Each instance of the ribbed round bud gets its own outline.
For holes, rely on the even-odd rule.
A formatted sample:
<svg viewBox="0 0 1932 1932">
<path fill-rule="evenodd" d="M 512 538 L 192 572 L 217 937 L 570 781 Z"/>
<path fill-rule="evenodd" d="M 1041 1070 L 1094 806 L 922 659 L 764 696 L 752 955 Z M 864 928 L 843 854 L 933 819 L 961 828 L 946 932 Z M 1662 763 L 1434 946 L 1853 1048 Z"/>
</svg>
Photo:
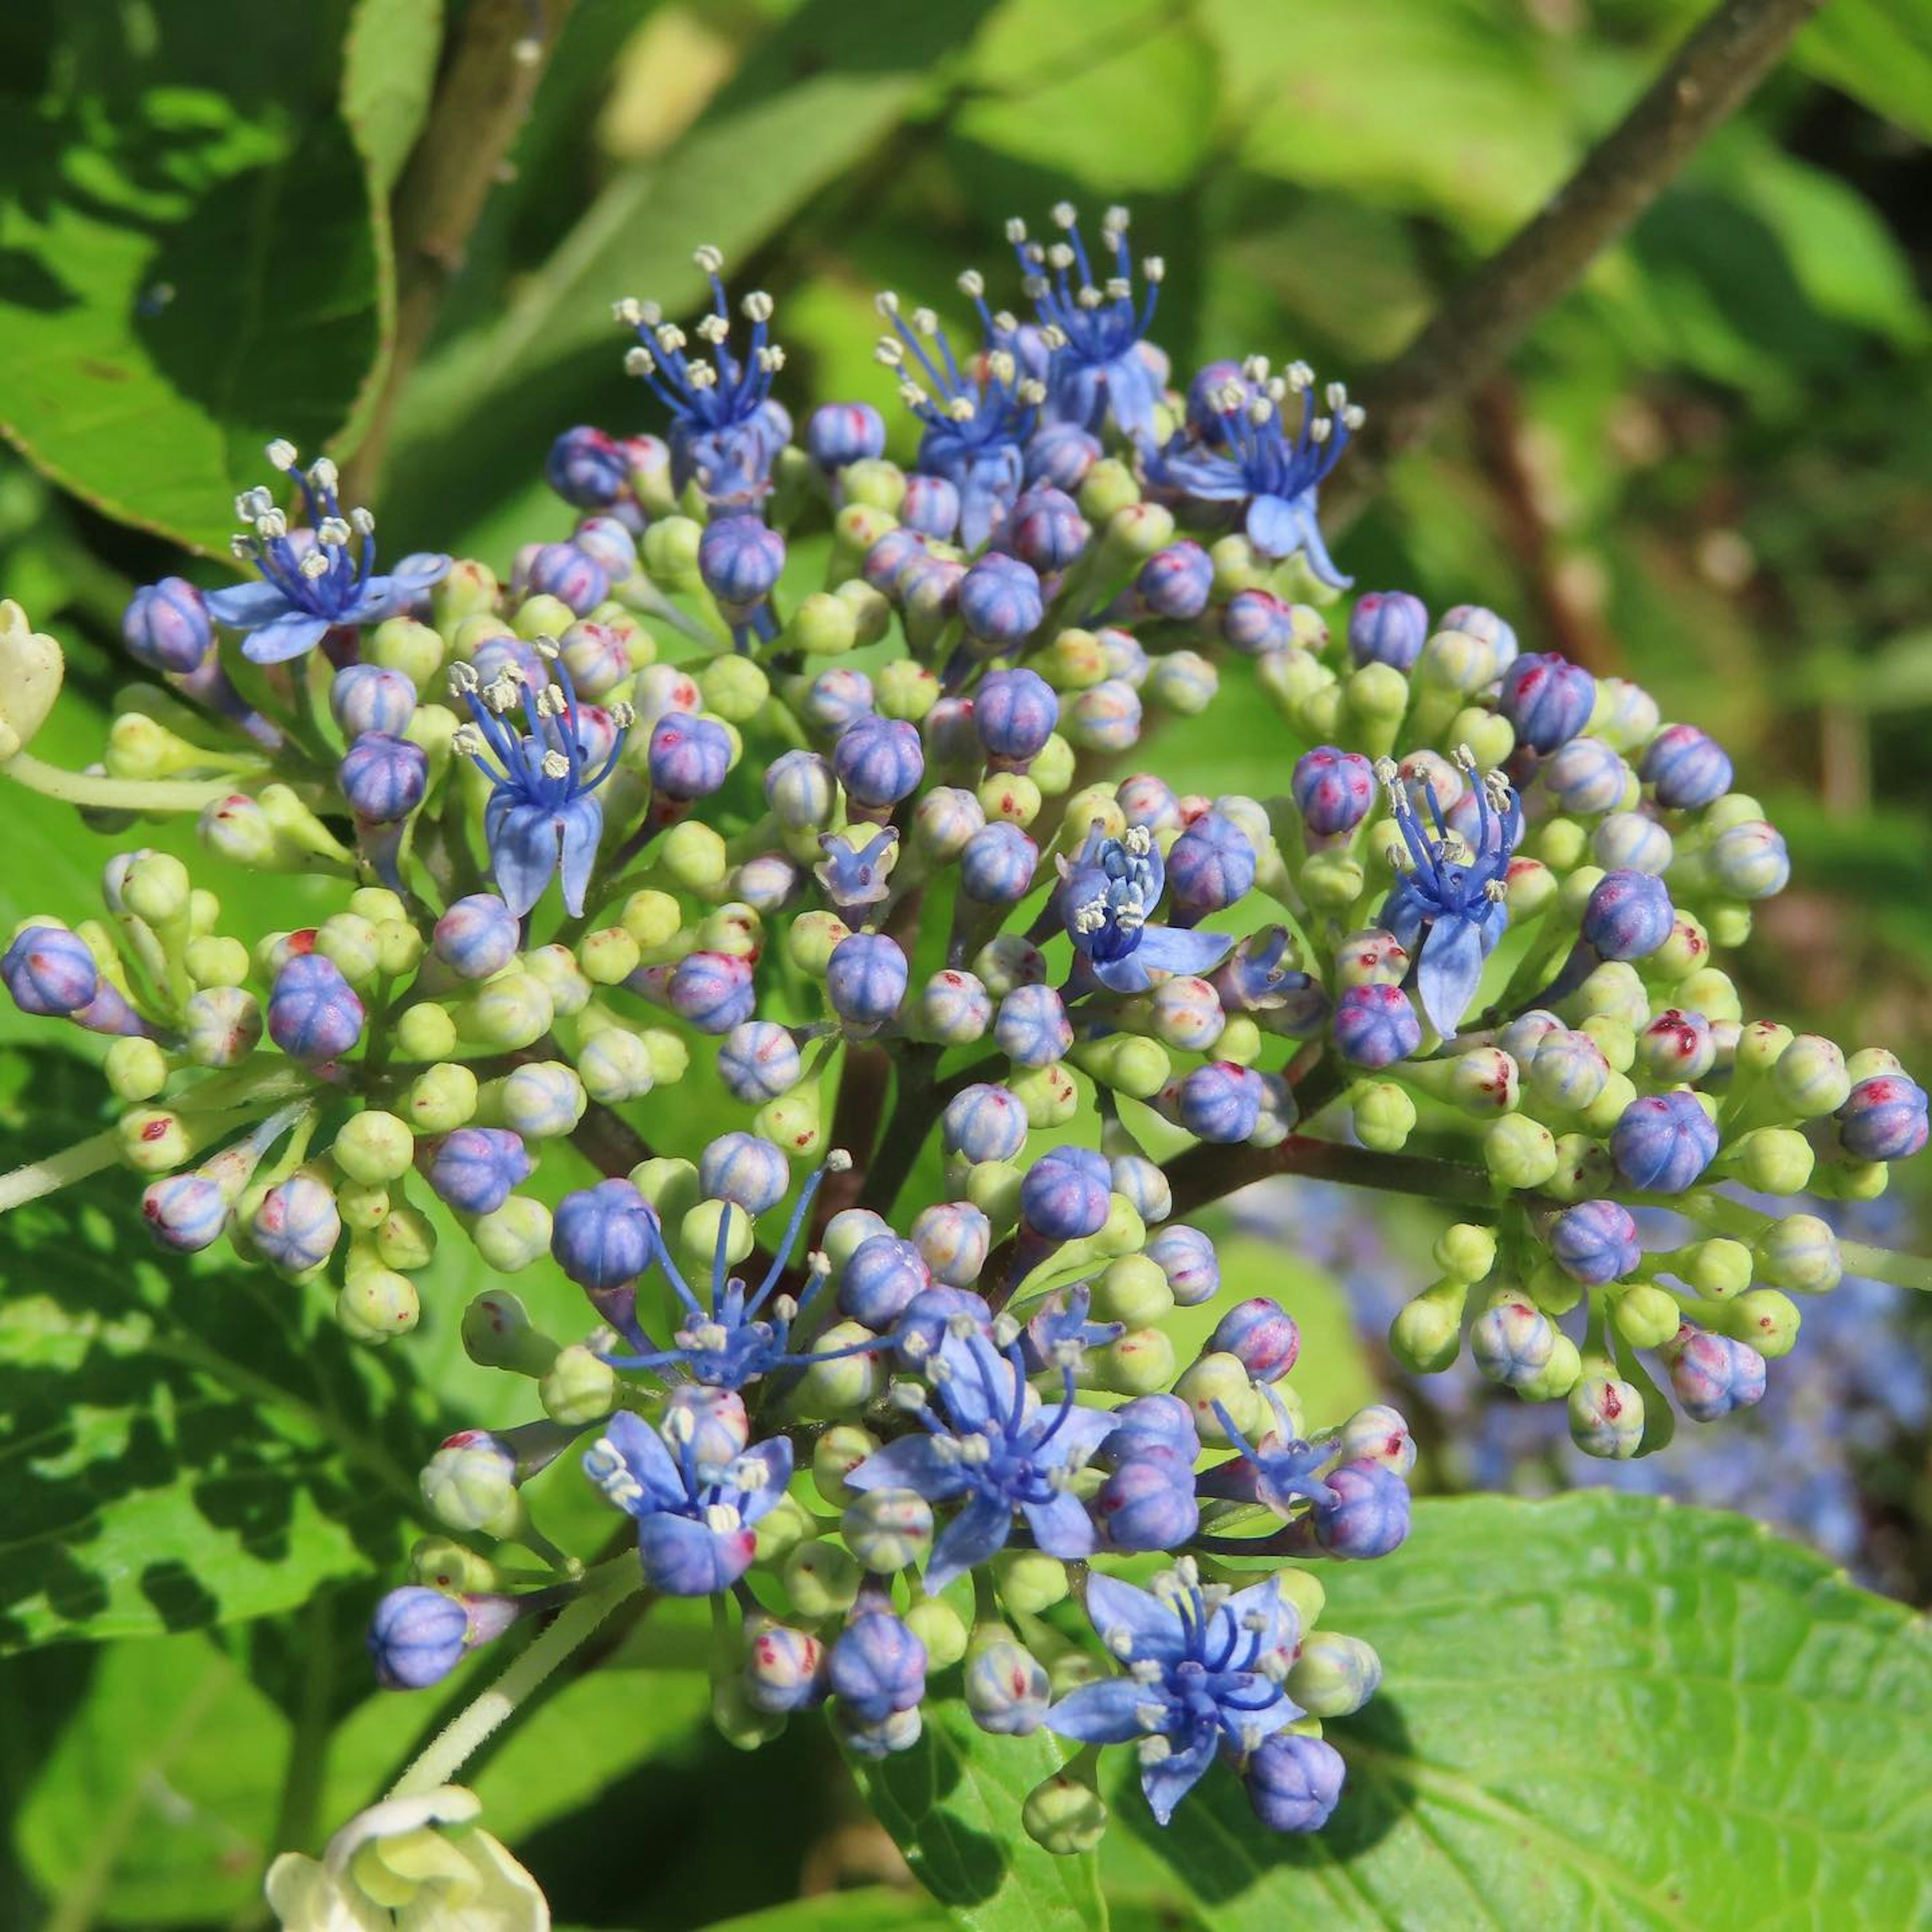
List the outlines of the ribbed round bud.
<svg viewBox="0 0 1932 1932">
<path fill-rule="evenodd" d="M 861 1494 L 845 1508 L 839 1528 L 848 1549 L 864 1567 L 877 1575 L 886 1576 L 923 1564 L 932 1549 L 934 1529 L 931 1504 L 917 1492 L 904 1489 L 882 1489 Z"/>
<path fill-rule="evenodd" d="M 1330 1022 L 1336 1046 L 1343 1058 L 1355 1065 L 1375 1071 L 1393 1064 L 1417 1051 L 1421 1041 L 1421 1024 L 1408 996 L 1396 986 L 1370 983 L 1347 986 L 1337 1003 Z"/>
<path fill-rule="evenodd" d="M 1581 918 L 1581 938 L 1606 960 L 1629 961 L 1654 954 L 1671 935 L 1676 914 L 1664 881 L 1642 872 L 1624 870 L 1606 873 L 1592 889 Z"/>
<path fill-rule="evenodd" d="M 248 1222 L 250 1238 L 255 1248 L 272 1265 L 290 1274 L 302 1274 L 326 1262 L 339 1240 L 342 1225 L 333 1192 L 322 1180 L 298 1172 L 266 1191 Z"/>
<path fill-rule="evenodd" d="M 1764 1358 L 1742 1342 L 1702 1331 L 1688 1323 L 1681 1327 L 1669 1348 L 1672 1387 L 1685 1414 L 1695 1421 L 1711 1422 L 1760 1400 L 1766 1388 Z"/>
<path fill-rule="evenodd" d="M 1020 1197 L 1022 1216 L 1028 1227 L 1047 1240 L 1061 1242 L 1084 1238 L 1097 1233 L 1107 1221 L 1111 1202 L 1110 1177 L 1105 1158 L 1083 1148 L 1060 1146 L 1049 1150 L 1032 1164 L 1022 1183 Z"/>
<path fill-rule="evenodd" d="M 521 1138 L 512 1131 L 464 1126 L 444 1136 L 431 1148 L 424 1173 L 433 1192 L 448 1205 L 462 1213 L 483 1215 L 500 1208 L 514 1189 L 531 1174 L 531 1162 Z"/>
<path fill-rule="evenodd" d="M 880 1724 L 896 1712 L 913 1710 L 924 1696 L 928 1658 L 925 1646 L 899 1617 L 883 1610 L 865 1612 L 852 1620 L 833 1643 L 826 1671 L 830 1687 L 852 1714 L 869 1724 Z"/>
<path fill-rule="evenodd" d="M 1379 1462 L 1364 1461 L 1342 1463 L 1325 1478 L 1334 1500 L 1314 1504 L 1310 1516 L 1316 1541 L 1328 1555 L 1347 1559 L 1369 1560 L 1388 1554 L 1406 1540 L 1410 1523 L 1410 1496 L 1403 1479 Z"/>
<path fill-rule="evenodd" d="M 1484 1375 L 1507 1387 L 1521 1388 L 1536 1379 L 1549 1363 L 1558 1333 L 1547 1316 L 1528 1301 L 1510 1299 L 1484 1310 L 1471 1324 L 1469 1338 L 1472 1355 Z"/>
<path fill-rule="evenodd" d="M 480 893 L 460 898 L 452 903 L 435 925 L 431 947 L 437 957 L 460 978 L 476 982 L 488 979 L 508 965 L 518 953 L 520 938 L 518 921 L 505 901 L 494 893 Z"/>
<path fill-rule="evenodd" d="M 1610 1136 L 1610 1154 L 1621 1176 L 1630 1186 L 1643 1191 L 1681 1194 L 1695 1183 L 1715 1156 L 1718 1144 L 1718 1129 L 1693 1094 L 1679 1089 L 1663 1094 L 1640 1097 L 1624 1108 Z"/>
<path fill-rule="evenodd" d="M 312 1064 L 337 1058 L 352 1048 L 361 1037 L 365 1017 L 364 1006 L 335 964 L 319 952 L 290 957 L 276 975 L 268 1005 L 268 1030 L 275 1044 L 291 1058 Z"/>
<path fill-rule="evenodd" d="M 1497 702 L 1497 710 L 1511 723 L 1519 742 L 1538 753 L 1550 753 L 1586 728 L 1598 698 L 1595 680 L 1588 671 L 1554 652 L 1517 656 L 1504 673 Z"/>
<path fill-rule="evenodd" d="M 1213 1298 L 1221 1286 L 1219 1262 L 1210 1238 L 1198 1229 L 1184 1223 L 1174 1223 L 1161 1229 L 1148 1240 L 1143 1252 L 1163 1273 L 1177 1305 L 1195 1306 Z"/>
<path fill-rule="evenodd" d="M 1584 1286 L 1600 1286 L 1621 1278 L 1637 1266 L 1642 1257 L 1635 1222 L 1622 1204 L 1606 1199 L 1583 1202 L 1558 1215 L 1551 1225 L 1548 1238 L 1551 1254 L 1565 1274 Z"/>
<path fill-rule="evenodd" d="M 213 647 L 213 628 L 200 590 L 180 577 L 168 577 L 136 590 L 121 620 L 122 641 L 129 654 L 149 670 L 178 675 L 194 672 L 202 666 Z"/>
<path fill-rule="evenodd" d="M 1357 665 L 1381 663 L 1405 674 L 1414 665 L 1428 634 L 1428 616 L 1422 601 L 1405 591 L 1367 592 L 1358 600 L 1351 614 L 1348 633 L 1348 652 Z"/>
<path fill-rule="evenodd" d="M 1382 1664 L 1375 1648 L 1364 1640 L 1337 1632 L 1316 1630 L 1307 1633 L 1283 1685 L 1288 1696 L 1310 1715 L 1326 1720 L 1348 1715 L 1366 1703 L 1380 1685 Z"/>
<path fill-rule="evenodd" d="M 470 1636 L 469 1610 L 459 1599 L 439 1589 L 407 1586 L 389 1592 L 378 1601 L 367 1634 L 366 1643 L 379 1684 L 386 1689 L 424 1689 L 444 1679 L 461 1660 Z"/>
<path fill-rule="evenodd" d="M 1928 1139 L 1928 1103 L 1926 1092 L 1902 1072 L 1886 1072 L 1858 1079 L 1837 1114 L 1840 1144 L 1856 1160 L 1888 1162 L 1910 1157 L 1922 1150 Z"/>
<path fill-rule="evenodd" d="M 1649 742 L 1639 771 L 1659 804 L 1672 809 L 1693 809 L 1709 805 L 1729 790 L 1732 779 L 1732 764 L 1720 748 L 1702 731 L 1686 724 L 1666 726 Z"/>
</svg>

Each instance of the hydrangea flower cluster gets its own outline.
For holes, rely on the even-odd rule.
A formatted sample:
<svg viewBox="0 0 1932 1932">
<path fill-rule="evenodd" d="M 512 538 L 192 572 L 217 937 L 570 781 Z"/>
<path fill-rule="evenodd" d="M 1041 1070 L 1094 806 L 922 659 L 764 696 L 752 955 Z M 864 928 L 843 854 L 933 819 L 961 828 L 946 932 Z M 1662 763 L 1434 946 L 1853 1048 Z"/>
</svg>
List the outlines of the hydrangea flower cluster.
<svg viewBox="0 0 1932 1932">
<path fill-rule="evenodd" d="M 1750 1403 L 1847 1258 L 1822 1218 L 1754 1207 L 1736 1192 L 1868 1198 L 1927 1138 L 1927 1097 L 1895 1060 L 1752 1018 L 1716 959 L 1786 878 L 1785 848 L 1716 744 L 1631 685 L 1529 651 L 1495 612 L 1384 591 L 1353 600 L 1321 536 L 1318 494 L 1361 415 L 1300 364 L 1215 363 L 1178 392 L 1147 333 L 1162 272 L 1110 210 L 1092 252 L 1067 208 L 1046 244 L 1012 224 L 1024 318 L 962 275 L 973 338 L 887 294 L 879 352 L 916 426 L 904 468 L 869 403 L 822 405 L 795 440 L 769 295 L 730 301 L 716 250 L 699 253 L 713 300 L 689 333 L 641 299 L 616 304 L 662 435 L 566 430 L 545 472 L 573 516 L 510 561 L 409 556 L 380 574 L 372 520 L 340 514 L 333 466 L 272 446 L 308 527 L 261 490 L 239 501 L 259 582 L 212 594 L 171 577 L 135 596 L 124 641 L 163 684 L 125 700 L 88 798 L 135 818 L 193 806 L 202 844 L 232 863 L 337 883 L 340 909 L 248 946 L 176 852 L 137 846 L 108 867 L 102 919 L 26 921 L 0 961 L 20 1007 L 106 1036 L 114 1154 L 142 1178 L 149 1230 L 177 1250 L 215 1244 L 330 1294 L 343 1327 L 371 1344 L 453 1320 L 474 1359 L 532 1384 L 527 1423 L 450 1437 L 423 1470 L 425 1505 L 443 1526 L 370 1626 L 381 1681 L 417 1688 L 620 1565 L 651 1592 L 718 1603 L 718 1720 L 749 1743 L 819 1704 L 861 1758 L 911 1748 L 930 1696 L 956 1696 L 988 1732 L 1052 1732 L 1080 1748 L 1026 1805 L 1025 1828 L 1052 1850 L 1090 1846 L 1104 1825 L 1096 1754 L 1128 1744 L 1160 1820 L 1222 1759 L 1273 1828 L 1318 1828 L 1339 1798 L 1343 1760 L 1321 1732 L 1373 1694 L 1381 1666 L 1366 1643 L 1322 1628 L 1316 1562 L 1381 1558 L 1406 1536 L 1412 1442 L 1392 1409 L 1309 1418 L 1294 1389 L 1297 1324 L 1270 1297 L 1223 1298 L 1213 1238 L 1186 1216 L 1267 1172 L 1315 1172 L 1452 1204 L 1436 1280 L 1395 1316 L 1394 1348 L 1418 1372 L 1470 1355 L 1526 1400 L 1563 1402 L 1582 1447 L 1616 1458 L 1660 1445 L 1676 1406 L 1700 1423 Z M 1279 790 L 1208 797 L 1123 767 L 1144 734 L 1215 704 L 1223 680 L 1280 716 Z M 425 1312 L 416 1280 L 452 1223 L 496 1276 L 554 1267 L 583 1293 L 581 1327 L 546 1334 L 507 1286 Z M 587 1480 L 634 1555 L 560 1550 L 538 1527 L 525 1490 Z M 684 1082 L 710 1138 L 661 1153 L 642 1137 L 648 1096 Z M 1646 1244 L 1632 1209 L 1661 1205 L 1681 1232 Z"/>
</svg>

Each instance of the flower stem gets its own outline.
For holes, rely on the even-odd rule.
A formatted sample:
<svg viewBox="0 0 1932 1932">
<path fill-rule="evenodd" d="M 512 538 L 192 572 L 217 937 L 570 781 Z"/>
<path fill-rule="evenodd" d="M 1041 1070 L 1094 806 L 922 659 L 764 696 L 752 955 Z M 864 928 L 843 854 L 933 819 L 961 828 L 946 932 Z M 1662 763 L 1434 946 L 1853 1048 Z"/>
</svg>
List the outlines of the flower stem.
<svg viewBox="0 0 1932 1932">
<path fill-rule="evenodd" d="M 392 1797 L 420 1794 L 449 1784 L 469 1759 L 575 1650 L 589 1640 L 618 1604 L 643 1588 L 642 1573 L 634 1556 L 626 1555 L 586 1576 L 582 1592 L 542 1630 L 490 1687 L 472 1701 L 430 1744 L 402 1774 L 388 1796 Z"/>
<path fill-rule="evenodd" d="M 49 764 L 23 751 L 0 764 L 0 772 L 42 794 L 76 805 L 137 812 L 198 812 L 212 800 L 227 796 L 236 788 L 232 777 L 192 780 L 124 780 L 99 775 L 74 772 Z"/>
<path fill-rule="evenodd" d="M 118 1156 L 118 1135 L 109 1129 L 58 1152 L 0 1175 L 0 1213 L 60 1189 L 113 1165 Z"/>
</svg>

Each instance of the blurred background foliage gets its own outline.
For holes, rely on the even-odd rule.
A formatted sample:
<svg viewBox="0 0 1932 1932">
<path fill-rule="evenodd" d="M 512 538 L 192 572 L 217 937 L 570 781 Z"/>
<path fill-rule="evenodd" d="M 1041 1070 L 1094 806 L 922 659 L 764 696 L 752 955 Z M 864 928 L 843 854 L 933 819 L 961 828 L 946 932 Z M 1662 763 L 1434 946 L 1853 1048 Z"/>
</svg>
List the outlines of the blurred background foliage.
<svg viewBox="0 0 1932 1932">
<path fill-rule="evenodd" d="M 539 474 L 550 436 L 580 420 L 622 432 L 662 427 L 622 371 L 612 297 L 695 303 L 694 243 L 721 246 L 737 284 L 775 293 L 790 399 L 892 397 L 870 354 L 880 286 L 955 314 L 961 267 L 1007 286 L 1003 218 L 1128 200 L 1141 245 L 1168 260 L 1156 334 L 1183 374 L 1210 356 L 1302 356 L 1362 396 L 1464 271 L 1538 208 L 1654 72 L 1698 10 L 1668 0 L 576 0 L 516 146 L 424 341 L 414 339 L 391 232 L 410 212 L 410 159 L 460 5 L 433 0 L 15 0 L 0 12 L 0 587 L 69 646 L 69 694 L 41 748 L 74 764 L 94 757 L 123 670 L 113 638 L 128 590 L 200 549 L 203 581 L 223 581 L 229 506 L 274 434 L 352 459 L 394 549 L 442 548 L 506 566 L 514 544 L 568 526 Z M 1835 0 L 1755 99 L 1425 447 L 1400 458 L 1340 554 L 1360 583 L 1495 605 L 1534 646 L 1636 678 L 1721 736 L 1790 841 L 1796 877 L 1748 954 L 1752 1002 L 1924 1067 L 1932 1024 L 1932 6 L 1925 0 Z M 246 1924 L 261 1852 L 296 1816 L 342 1816 L 400 1756 L 424 1721 L 403 1701 L 366 1697 L 356 1630 L 368 1582 L 318 1594 L 292 1570 L 238 1630 L 56 1648 L 1 1672 L 0 1789 L 16 1812 L 0 1924 Z M 482 1774 L 494 1828 L 517 1840 L 567 1922 L 679 1929 L 902 1868 L 814 1734 L 740 1761 L 702 1725 L 701 1634 L 656 1621 L 612 1672 L 571 1688 Z M 1776 1519 L 1895 1594 L 1932 1596 L 1922 1318 L 1882 1295 L 1851 1303 L 1808 1378 L 1781 1376 L 1726 1466 L 1684 1441 L 1642 1479 Z M 1300 1189 L 1244 1204 L 1237 1273 L 1295 1305 L 1340 1404 L 1387 1372 L 1373 1340 L 1390 1283 L 1420 1278 L 1426 1221 Z M 6 797 L 0 921 L 82 908 L 115 842 L 21 791 Z M 1439 1400 L 1438 1486 L 1549 1486 L 1602 1474 L 1467 1387 Z M 362 1384 L 356 1400 L 402 1436 L 500 1398 L 428 1323 L 406 1389 Z M 46 1144 L 51 1114 L 94 1104 L 0 1013 L 0 1130 L 8 1155 Z M 170 1302 L 184 1402 L 216 1339 L 259 1378 L 290 1354 L 274 1323 L 186 1288 Z M 1226 713 L 1156 748 L 1168 776 L 1213 790 L 1232 760 L 1265 767 L 1268 725 Z M 70 1252 L 71 1227 L 0 1233 L 0 1279 L 32 1289 Z M 323 1790 L 291 1793 L 282 1768 L 318 1711 L 338 1731 Z M 107 1533 L 128 1498 L 91 1496 L 75 1522 L 29 1525 L 9 1552 Z M 300 885 L 247 902 L 256 928 L 298 922 Z M 345 1544 L 313 1574 L 355 1579 L 393 1557 Z M 300 1430 L 260 1463 L 271 1483 L 305 1466 Z M 926 1923 L 922 1910 L 881 1899 L 878 1932 Z M 148 1593 L 156 1629 L 195 1623 L 164 1591 Z M 634 1840 L 645 1820 L 652 1844 L 646 1899 Z"/>
</svg>

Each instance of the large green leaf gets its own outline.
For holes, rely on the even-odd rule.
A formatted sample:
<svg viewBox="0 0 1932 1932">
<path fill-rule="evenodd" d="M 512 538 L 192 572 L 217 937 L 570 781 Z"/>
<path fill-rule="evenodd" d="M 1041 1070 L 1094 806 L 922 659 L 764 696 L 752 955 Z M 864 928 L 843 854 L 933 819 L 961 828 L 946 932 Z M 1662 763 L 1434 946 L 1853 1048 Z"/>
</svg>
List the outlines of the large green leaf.
<svg viewBox="0 0 1932 1932">
<path fill-rule="evenodd" d="M 977 1730 L 956 1697 L 928 1703 L 922 1736 L 914 1750 L 876 1762 L 853 1760 L 854 1769 L 869 1802 L 921 1880 L 968 1932 L 1106 1932 L 1107 1912 L 1094 1856 L 1056 1858 L 1038 1848 L 1019 1827 L 1020 1810 L 1032 1788 L 1058 1769 L 1065 1753 L 1043 1732 L 1024 1739 L 991 1738 Z"/>
<path fill-rule="evenodd" d="M 1724 1932 L 1799 1924 L 1881 1929 L 1926 1923 L 1932 1910 L 1932 1640 L 1907 1609 L 1854 1588 L 1816 1556 L 1774 1540 L 1749 1520 L 1601 1492 L 1534 1503 L 1486 1498 L 1421 1504 L 1411 1543 L 1391 1558 L 1328 1572 L 1323 1624 L 1369 1638 L 1382 1654 L 1384 1689 L 1364 1713 L 1330 1729 L 1350 1767 L 1342 1804 L 1327 1831 L 1308 1839 L 1276 1838 L 1257 1826 L 1238 1779 L 1217 1767 L 1163 1833 L 1123 1777 L 1114 1831 L 1133 1834 L 1120 1855 L 1122 1888 L 1144 1894 L 1156 1862 L 1168 1874 L 1174 1898 L 1220 1932 L 1273 1932 L 1298 1922 L 1370 1929 L 1489 1925 Z"/>
<path fill-rule="evenodd" d="M 357 0 L 344 47 L 343 110 L 345 118 L 368 162 L 376 195 L 386 196 L 398 179 L 425 118 L 434 82 L 442 34 L 442 0 Z"/>
<path fill-rule="evenodd" d="M 942 1932 L 947 1920 L 921 1896 L 876 1886 L 856 1890 L 820 1894 L 716 1923 L 706 1932 Z"/>
<path fill-rule="evenodd" d="M 336 7 L 262 8 L 224 0 L 167 7 L 37 0 L 0 26 L 0 173 L 10 184 L 0 205 L 0 361 L 8 370 L 0 429 L 45 472 L 106 513 L 207 548 L 225 544 L 236 492 L 262 480 L 263 443 L 279 434 L 310 452 L 342 430 L 382 356 L 386 326 L 386 260 L 374 222 L 368 170 L 333 101 L 340 20 Z"/>
</svg>

